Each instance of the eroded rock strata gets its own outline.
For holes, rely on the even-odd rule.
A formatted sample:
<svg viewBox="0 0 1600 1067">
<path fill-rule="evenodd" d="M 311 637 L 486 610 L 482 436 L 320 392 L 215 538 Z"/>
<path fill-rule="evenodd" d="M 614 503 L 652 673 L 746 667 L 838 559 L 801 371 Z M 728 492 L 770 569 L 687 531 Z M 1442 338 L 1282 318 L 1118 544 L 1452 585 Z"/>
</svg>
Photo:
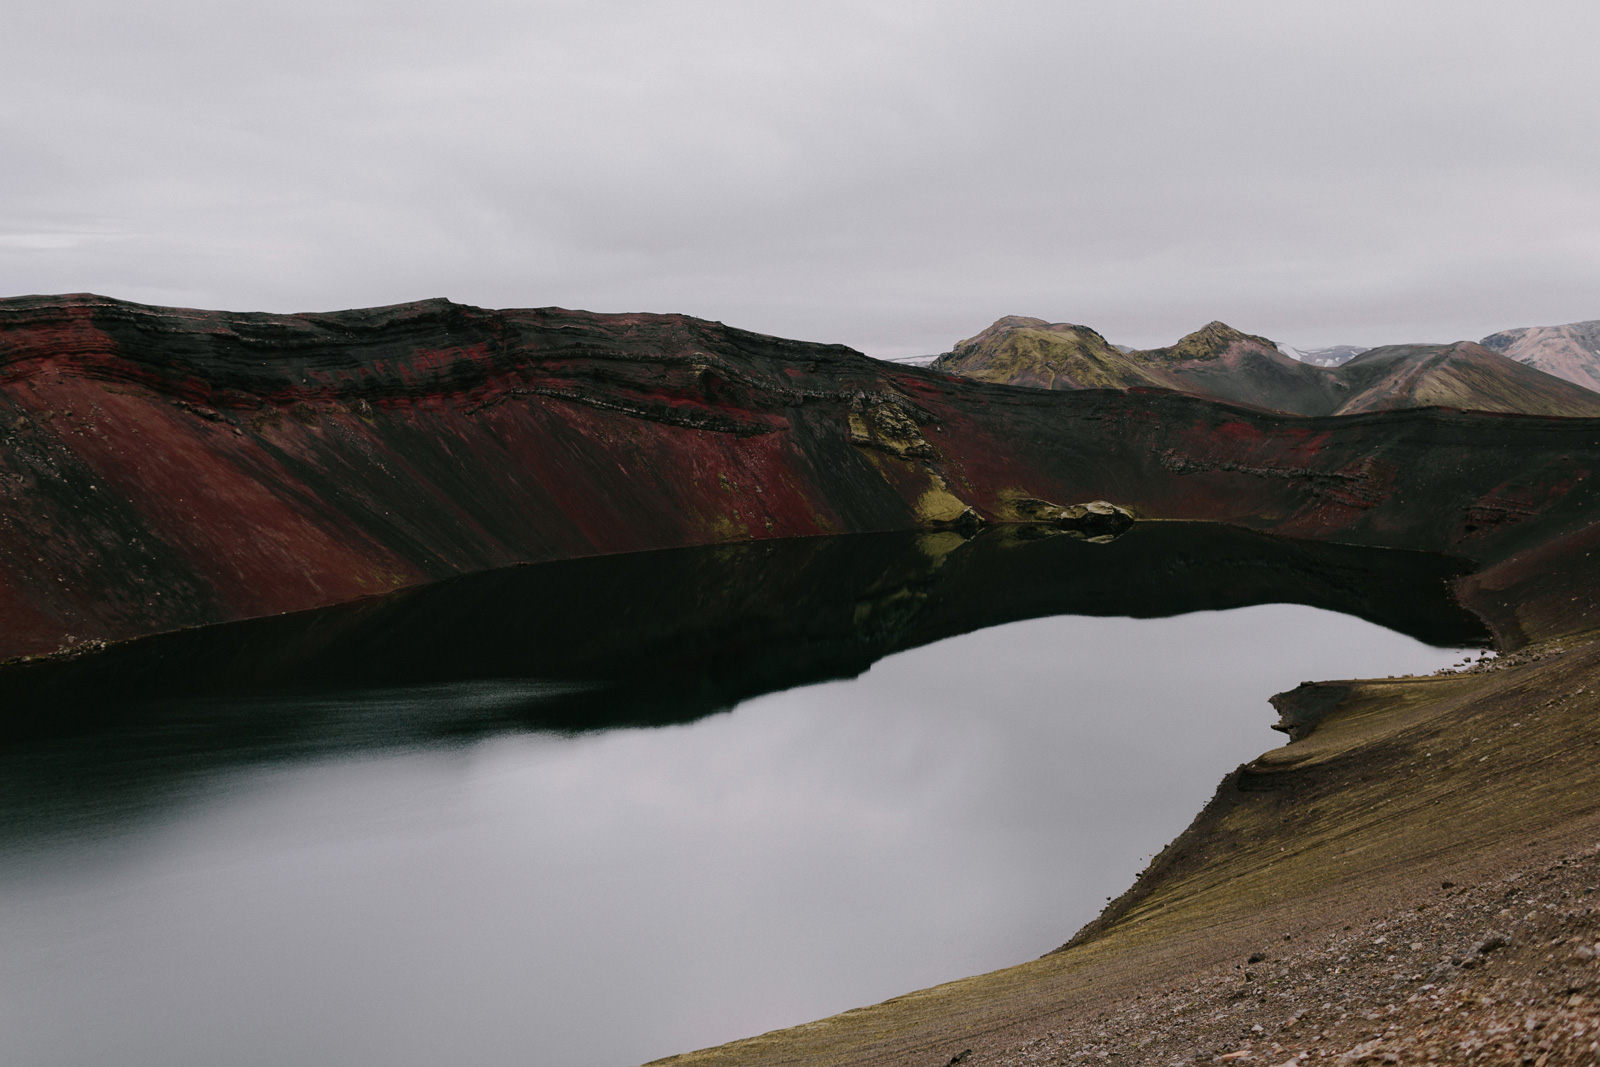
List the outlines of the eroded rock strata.
<svg viewBox="0 0 1600 1067">
<path fill-rule="evenodd" d="M 555 309 L 492 311 L 437 301 L 331 314 L 264 315 L 160 309 L 83 295 L 0 301 L 0 658 L 332 604 L 507 564 L 728 541 L 1024 521 L 1017 502 L 1116 502 L 1140 518 L 1214 520 L 1301 537 L 1443 552 L 1490 566 L 1585 527 L 1594 510 L 1600 423 L 1431 409 L 1309 420 L 1230 406 L 1164 390 L 1048 392 L 991 385 L 874 361 L 843 347 L 782 340 L 683 316 L 601 315 Z"/>
</svg>

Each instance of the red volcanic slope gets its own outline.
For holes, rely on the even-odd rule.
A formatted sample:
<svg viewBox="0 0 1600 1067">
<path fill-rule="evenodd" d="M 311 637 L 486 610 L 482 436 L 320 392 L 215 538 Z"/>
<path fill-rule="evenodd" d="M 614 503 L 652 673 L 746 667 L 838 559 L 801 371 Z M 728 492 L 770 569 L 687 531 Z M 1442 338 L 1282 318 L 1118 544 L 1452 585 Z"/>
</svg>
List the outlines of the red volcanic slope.
<svg viewBox="0 0 1600 1067">
<path fill-rule="evenodd" d="M 1592 472 L 1600 452 L 1600 421 L 1420 410 L 1320 419 L 1284 417 L 1156 390 L 1049 392 L 983 384 L 875 361 L 843 347 L 787 341 L 677 315 L 602 315 L 556 309 L 490 311 L 439 300 L 362 311 L 286 316 L 151 308 L 88 295 L 0 300 L 0 657 L 323 605 L 441 577 L 516 563 L 722 541 L 934 526 L 957 521 L 966 507 L 987 520 L 1014 520 L 1016 498 L 1121 501 L 1143 517 L 1221 520 L 1303 536 L 1454 552 L 1491 562 L 1579 529 L 1598 513 Z"/>
</svg>

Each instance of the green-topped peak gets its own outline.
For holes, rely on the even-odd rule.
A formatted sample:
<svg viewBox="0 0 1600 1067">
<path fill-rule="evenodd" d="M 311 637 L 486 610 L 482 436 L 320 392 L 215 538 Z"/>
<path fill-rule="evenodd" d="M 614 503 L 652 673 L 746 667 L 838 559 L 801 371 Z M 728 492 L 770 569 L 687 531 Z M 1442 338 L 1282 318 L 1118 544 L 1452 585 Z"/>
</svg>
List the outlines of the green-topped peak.
<svg viewBox="0 0 1600 1067">
<path fill-rule="evenodd" d="M 957 344 L 933 364 L 934 369 L 979 380 L 1054 389 L 1125 388 L 1131 385 L 1171 386 L 1161 372 L 1127 356 L 1091 327 L 1069 323 L 1050 323 L 1042 319 L 1015 315 L 1002 317 L 980 333 Z"/>
<path fill-rule="evenodd" d="M 1264 337 L 1244 333 L 1220 321 L 1215 320 L 1185 336 L 1171 346 L 1143 351 L 1138 354 L 1150 359 L 1176 363 L 1197 360 L 1213 360 L 1222 356 L 1229 348 L 1241 343 L 1263 346 L 1276 352 L 1276 344 Z"/>
</svg>

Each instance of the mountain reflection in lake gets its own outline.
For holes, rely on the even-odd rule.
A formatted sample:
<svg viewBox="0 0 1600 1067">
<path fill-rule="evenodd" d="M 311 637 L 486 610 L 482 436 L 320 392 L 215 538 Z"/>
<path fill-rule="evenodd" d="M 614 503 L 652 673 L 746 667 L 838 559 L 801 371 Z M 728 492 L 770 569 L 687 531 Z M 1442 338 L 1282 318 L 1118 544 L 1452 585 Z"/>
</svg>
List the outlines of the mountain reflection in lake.
<svg viewBox="0 0 1600 1067">
<path fill-rule="evenodd" d="M 1447 560 L 1295 545 L 1243 534 L 1204 546 L 1159 532 L 1105 546 L 885 539 L 780 547 L 763 557 L 718 550 L 538 569 L 440 598 L 195 635 L 0 679 L 16 728 L 0 760 L 0 1062 L 26 1064 L 626 1064 L 770 1029 L 1035 956 L 1060 944 L 1191 819 L 1226 771 L 1277 742 L 1266 697 L 1306 679 L 1431 671 L 1457 655 L 1313 602 L 1377 618 L 1433 640 L 1479 637 L 1441 593 Z M 708 574 L 764 575 L 766 594 L 703 588 Z M 1128 613 L 1194 612 L 1173 618 L 1031 617 L 1070 608 L 1113 616 L 1120 596 Z"/>
</svg>

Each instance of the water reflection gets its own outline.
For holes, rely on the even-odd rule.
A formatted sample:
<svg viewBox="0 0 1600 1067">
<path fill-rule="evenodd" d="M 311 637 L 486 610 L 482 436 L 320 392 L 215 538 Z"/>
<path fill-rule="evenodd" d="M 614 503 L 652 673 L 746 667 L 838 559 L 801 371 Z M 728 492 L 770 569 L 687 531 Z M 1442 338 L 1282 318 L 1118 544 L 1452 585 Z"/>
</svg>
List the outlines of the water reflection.
<svg viewBox="0 0 1600 1067">
<path fill-rule="evenodd" d="M 803 539 L 607 557 L 501 570 L 329 609 L 159 636 L 71 660 L 0 669 L 0 740 L 12 750 L 36 739 L 81 741 L 109 729 L 123 747 L 130 731 L 190 749 L 294 754 L 308 750 L 490 733 L 512 728 L 582 730 L 689 721 L 758 694 L 856 674 L 887 654 L 1001 623 L 1062 614 L 1150 618 L 1268 603 L 1297 603 L 1353 615 L 1438 646 L 1468 646 L 1489 640 L 1480 622 L 1453 602 L 1447 583 L 1467 570 L 1465 563 L 1441 556 L 1288 540 L 1215 524 L 1150 523 L 1105 546 L 1004 527 L 968 540 L 952 532 Z M 423 689 L 465 683 L 468 690 Z M 413 694 L 397 705 L 397 688 Z"/>
<path fill-rule="evenodd" d="M 1147 527 L 1114 544 L 889 536 L 696 551 L 523 569 L 329 612 L 180 635 L 0 678 L 13 730 L 0 757 L 0 1061 L 36 1064 L 238 1064 L 627 1063 L 765 1030 L 1029 957 L 1058 945 L 1190 819 L 1226 770 L 1274 743 L 1265 696 L 1305 679 L 1430 670 L 1455 656 L 1352 616 L 1359 615 L 1443 644 L 1475 644 L 1483 635 L 1443 595 L 1450 560 L 1287 542 L 1209 527 Z M 1282 605 L 1212 610 L 1280 599 L 1351 612 Z"/>
</svg>

